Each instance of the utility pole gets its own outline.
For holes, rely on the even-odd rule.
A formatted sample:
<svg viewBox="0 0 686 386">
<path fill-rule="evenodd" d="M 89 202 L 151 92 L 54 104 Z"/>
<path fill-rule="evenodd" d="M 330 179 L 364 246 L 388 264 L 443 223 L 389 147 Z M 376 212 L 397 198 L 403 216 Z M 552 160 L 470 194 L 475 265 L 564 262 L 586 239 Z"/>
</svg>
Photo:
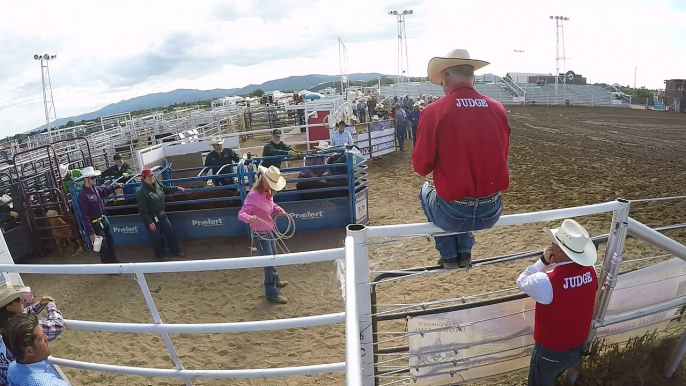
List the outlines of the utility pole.
<svg viewBox="0 0 686 386">
<path fill-rule="evenodd" d="M 555 104 L 559 103 L 558 102 L 558 85 L 559 69 L 560 49 L 560 31 L 562 28 L 562 32 L 563 46 L 564 44 L 564 38 L 563 21 L 568 21 L 569 19 L 568 17 L 560 16 L 550 16 L 550 19 L 554 19 L 556 23 L 556 60 L 555 83 Z M 566 90 L 566 78 L 565 80 L 565 92 Z M 564 52 L 564 46 L 562 51 Z M 564 53 L 563 57 L 564 60 Z"/>
<path fill-rule="evenodd" d="M 634 89 L 636 89 L 637 85 L 636 79 L 637 77 L 636 78 L 637 72 L 637 67 L 635 67 L 634 78 Z"/>
<path fill-rule="evenodd" d="M 396 16 L 397 24 L 398 52 L 398 83 L 402 83 L 406 75 L 409 77 L 409 59 L 407 53 L 407 41 L 405 23 L 405 15 L 413 15 L 413 10 L 405 10 L 401 12 L 397 11 L 389 11 L 388 14 Z"/>
<path fill-rule="evenodd" d="M 48 61 L 56 59 L 56 55 L 51 55 L 47 54 L 41 55 L 36 54 L 33 58 L 36 60 L 40 60 L 41 68 L 43 93 L 44 109 L 47 129 L 50 142 L 52 144 L 52 139 L 53 123 L 57 125 L 57 119 L 52 90 Z"/>
</svg>

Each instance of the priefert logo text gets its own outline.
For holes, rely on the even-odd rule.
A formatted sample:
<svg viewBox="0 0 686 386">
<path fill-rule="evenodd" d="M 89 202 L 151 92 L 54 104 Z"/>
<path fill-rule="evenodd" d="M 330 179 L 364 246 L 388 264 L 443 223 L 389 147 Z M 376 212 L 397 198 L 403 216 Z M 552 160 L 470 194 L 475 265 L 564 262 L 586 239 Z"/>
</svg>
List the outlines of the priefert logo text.
<svg viewBox="0 0 686 386">
<path fill-rule="evenodd" d="M 127 226 L 119 227 L 113 226 L 112 228 L 114 233 L 121 233 L 128 234 L 135 233 L 139 233 L 138 228 L 137 226 Z"/>
<path fill-rule="evenodd" d="M 223 225 L 223 221 L 221 217 L 216 219 L 196 220 L 192 220 L 192 225 L 195 226 L 211 227 L 215 226 L 219 226 Z"/>
<path fill-rule="evenodd" d="M 297 219 L 303 219 L 305 220 L 310 219 L 316 219 L 323 218 L 323 212 L 325 211 L 318 211 L 314 212 L 309 211 L 302 213 L 291 213 L 291 216 Z"/>
</svg>

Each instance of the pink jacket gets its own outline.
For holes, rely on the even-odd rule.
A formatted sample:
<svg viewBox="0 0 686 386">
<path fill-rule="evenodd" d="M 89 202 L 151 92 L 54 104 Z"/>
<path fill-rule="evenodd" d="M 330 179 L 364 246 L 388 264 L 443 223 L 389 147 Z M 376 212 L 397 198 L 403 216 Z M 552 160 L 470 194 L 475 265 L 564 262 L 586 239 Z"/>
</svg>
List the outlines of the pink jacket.
<svg viewBox="0 0 686 386">
<path fill-rule="evenodd" d="M 281 214 L 286 212 L 279 206 L 273 202 L 273 197 L 267 197 L 266 193 L 261 193 L 255 190 L 251 190 L 247 195 L 244 203 L 238 214 L 238 219 L 250 225 L 251 230 L 262 232 L 267 232 L 273 230 L 275 226 L 274 221 L 271 216 L 273 212 Z M 260 219 L 251 223 L 250 219 L 253 215 Z"/>
</svg>

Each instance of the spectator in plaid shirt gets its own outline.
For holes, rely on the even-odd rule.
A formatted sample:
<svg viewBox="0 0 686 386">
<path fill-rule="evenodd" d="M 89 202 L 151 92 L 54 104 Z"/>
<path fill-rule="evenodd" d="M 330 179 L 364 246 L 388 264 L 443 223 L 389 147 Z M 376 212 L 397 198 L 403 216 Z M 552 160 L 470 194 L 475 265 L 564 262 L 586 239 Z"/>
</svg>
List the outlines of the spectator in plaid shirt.
<svg viewBox="0 0 686 386">
<path fill-rule="evenodd" d="M 52 297 L 46 296 L 42 297 L 39 302 L 24 308 L 23 300 L 27 294 L 31 291 L 29 287 L 14 286 L 6 282 L 0 285 L 0 329 L 4 330 L 7 320 L 14 315 L 19 314 L 38 314 L 46 308 L 47 318 L 38 321 L 49 341 L 53 341 L 61 333 L 65 326 L 65 324 L 61 313 L 57 308 Z M 7 371 L 11 362 L 15 360 L 15 356 L 10 351 L 4 344 L 0 344 L 0 386 L 7 386 Z"/>
</svg>

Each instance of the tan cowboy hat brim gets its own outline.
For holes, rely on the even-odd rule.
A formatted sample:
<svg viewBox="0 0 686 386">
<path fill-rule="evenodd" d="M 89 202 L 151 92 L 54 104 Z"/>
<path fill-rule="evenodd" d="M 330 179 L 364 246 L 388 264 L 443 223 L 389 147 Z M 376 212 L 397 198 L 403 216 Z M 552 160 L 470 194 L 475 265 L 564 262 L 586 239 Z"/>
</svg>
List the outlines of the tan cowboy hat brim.
<svg viewBox="0 0 686 386">
<path fill-rule="evenodd" d="M 429 79 L 432 83 L 439 85 L 441 84 L 442 74 L 443 71 L 451 67 L 461 65 L 469 65 L 474 67 L 474 71 L 480 69 L 490 64 L 489 62 L 481 60 L 441 57 L 434 57 L 429 61 L 427 70 Z"/>
<path fill-rule="evenodd" d="M 11 303 L 15 299 L 19 297 L 24 297 L 30 293 L 31 293 L 30 287 L 20 286 L 12 286 L 14 291 L 8 293 L 4 293 L 5 291 L 0 292 L 0 308 L 4 307 Z"/>
<path fill-rule="evenodd" d="M 585 266 L 593 266 L 597 260 L 597 251 L 591 238 L 589 238 L 582 253 L 578 253 L 573 251 L 561 243 L 556 236 L 556 235 L 560 228 L 544 228 L 543 230 L 548 234 L 551 239 L 551 241 L 560 247 L 571 260 L 580 265 Z"/>
<path fill-rule="evenodd" d="M 261 173 L 265 178 L 268 184 L 273 190 L 278 191 L 283 190 L 286 185 L 286 181 L 284 177 L 280 175 L 278 177 L 276 180 L 268 174 L 269 169 L 265 167 L 260 165 L 259 169 Z"/>
</svg>

